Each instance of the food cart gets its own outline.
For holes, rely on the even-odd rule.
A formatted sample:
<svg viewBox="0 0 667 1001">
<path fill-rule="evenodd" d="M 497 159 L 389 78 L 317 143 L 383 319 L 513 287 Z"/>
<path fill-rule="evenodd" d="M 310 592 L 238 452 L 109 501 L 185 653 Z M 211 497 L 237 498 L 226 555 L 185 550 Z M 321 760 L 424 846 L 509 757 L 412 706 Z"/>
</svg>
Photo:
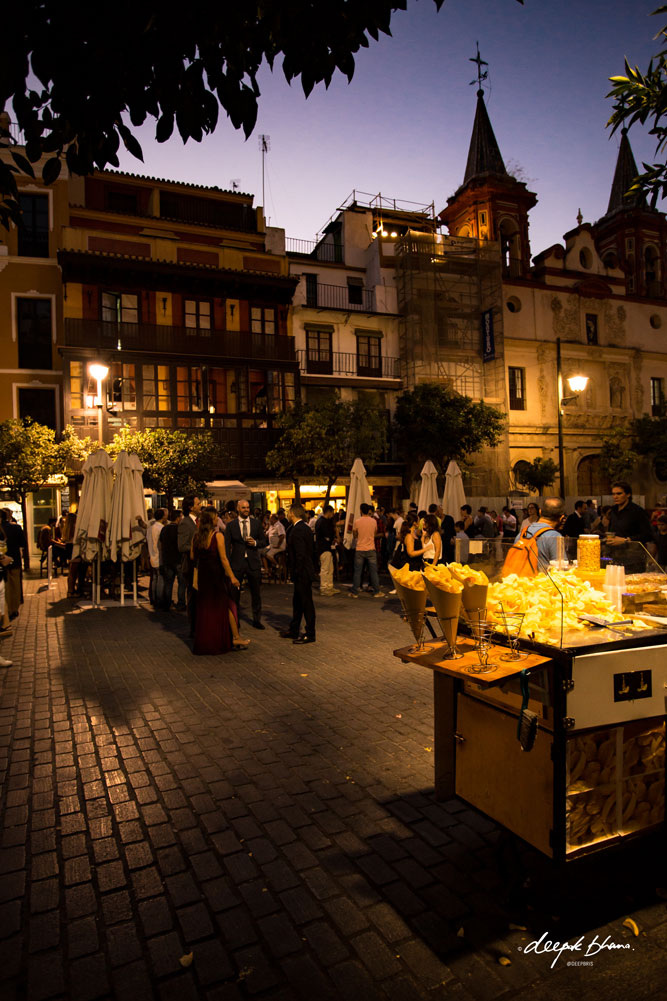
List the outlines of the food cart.
<svg viewBox="0 0 667 1001">
<path fill-rule="evenodd" d="M 544 629 L 527 629 L 518 639 L 524 660 L 506 660 L 508 642 L 498 623 L 487 656 L 490 669 L 478 674 L 479 654 L 471 636 L 458 640 L 459 659 L 453 659 L 443 636 L 394 652 L 401 660 L 433 671 L 435 732 L 435 785 L 438 798 L 460 797 L 556 861 L 567 861 L 652 832 L 665 822 L 665 722 L 667 691 L 667 578 L 639 542 L 622 547 L 628 568 L 621 612 L 602 620 L 609 625 L 581 623 L 568 612 L 568 588 L 576 582 L 577 568 L 522 582 L 524 594 L 533 587 L 537 596 L 551 586 L 560 591 L 560 622 L 544 622 Z M 483 566 L 491 583 L 499 581 L 504 554 L 494 539 L 469 554 L 470 566 Z M 526 707 L 537 715 L 538 730 L 532 749 L 524 751 L 516 735 L 521 711 Z M 511 594 L 513 581 L 509 578 L 501 586 L 489 588 L 489 604 L 492 592 Z M 602 546 L 601 559 L 618 561 L 620 554 Z"/>
</svg>

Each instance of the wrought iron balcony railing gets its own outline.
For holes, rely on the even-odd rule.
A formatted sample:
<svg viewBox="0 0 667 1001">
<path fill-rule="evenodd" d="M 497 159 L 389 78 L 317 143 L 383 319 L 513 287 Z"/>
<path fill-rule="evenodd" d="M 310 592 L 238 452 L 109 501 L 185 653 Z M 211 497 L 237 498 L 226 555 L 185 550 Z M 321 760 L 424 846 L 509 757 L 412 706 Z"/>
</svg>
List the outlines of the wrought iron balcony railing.
<svg viewBox="0 0 667 1001">
<path fill-rule="evenodd" d="M 261 334 L 244 331 L 230 331 L 215 329 L 203 329 L 147 324 L 118 323 L 72 318 L 66 318 L 64 325 L 64 346 L 105 350 L 120 350 L 157 354 L 212 356 L 218 358 L 273 362 L 274 361 L 296 361 L 293 337 L 285 335 Z"/>
<path fill-rule="evenodd" d="M 343 248 L 341 244 L 327 243 L 291 238 L 286 238 L 286 251 L 289 253 L 296 253 L 313 258 L 318 261 L 330 263 L 343 263 Z"/>
<path fill-rule="evenodd" d="M 375 299 L 374 290 L 355 285 L 351 286 L 340 286 L 316 283 L 306 287 L 306 305 L 310 307 L 335 309 L 349 311 L 375 312 Z"/>
<path fill-rule="evenodd" d="M 319 374 L 348 376 L 364 378 L 377 378 L 396 379 L 400 378 L 399 367 L 399 359 L 395 357 L 382 357 L 376 360 L 360 356 L 352 352 L 329 352 L 325 350 L 317 351 L 302 349 L 297 352 L 300 371 L 305 374 Z"/>
</svg>

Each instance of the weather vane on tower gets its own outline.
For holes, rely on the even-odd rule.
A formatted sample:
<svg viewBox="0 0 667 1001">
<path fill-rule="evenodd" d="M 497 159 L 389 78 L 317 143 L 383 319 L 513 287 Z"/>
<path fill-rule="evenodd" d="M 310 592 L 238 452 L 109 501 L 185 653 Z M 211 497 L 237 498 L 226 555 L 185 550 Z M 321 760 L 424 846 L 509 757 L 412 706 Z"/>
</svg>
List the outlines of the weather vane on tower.
<svg viewBox="0 0 667 1001">
<path fill-rule="evenodd" d="M 479 95 L 483 94 L 482 83 L 488 76 L 488 70 L 482 70 L 482 66 L 488 66 L 488 62 L 481 59 L 478 42 L 476 42 L 477 52 L 476 57 L 472 57 L 468 60 L 477 64 L 477 80 L 470 81 L 470 85 L 478 84 L 478 93 Z"/>
</svg>

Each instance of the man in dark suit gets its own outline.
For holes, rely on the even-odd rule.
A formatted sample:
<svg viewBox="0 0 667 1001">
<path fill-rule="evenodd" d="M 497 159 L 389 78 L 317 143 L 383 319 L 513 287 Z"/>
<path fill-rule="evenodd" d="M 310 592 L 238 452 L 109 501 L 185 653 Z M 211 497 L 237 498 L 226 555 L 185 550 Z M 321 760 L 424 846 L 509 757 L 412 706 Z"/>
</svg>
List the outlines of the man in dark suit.
<svg viewBox="0 0 667 1001">
<path fill-rule="evenodd" d="M 250 517 L 250 508 L 248 500 L 240 500 L 237 506 L 238 517 L 230 522 L 225 529 L 225 545 L 231 568 L 241 585 L 246 578 L 251 594 L 253 626 L 258 629 L 265 629 L 261 619 L 261 559 L 259 550 L 269 545 L 260 520 Z M 239 590 L 237 589 L 235 599 L 238 607 L 239 597 Z"/>
<path fill-rule="evenodd" d="M 194 636 L 196 608 L 196 591 L 193 586 L 193 566 L 190 559 L 191 544 L 197 528 L 197 521 L 201 508 L 201 502 L 199 497 L 192 495 L 184 497 L 182 507 L 184 516 L 178 525 L 177 534 L 177 547 L 182 559 L 180 571 L 177 608 L 181 610 L 185 607 L 182 602 L 187 601 L 187 609 L 190 628 L 190 635 Z"/>
<path fill-rule="evenodd" d="M 293 505 L 290 510 L 289 517 L 292 527 L 287 537 L 287 554 L 294 586 L 293 599 L 293 616 L 288 629 L 281 632 L 280 636 L 284 638 L 292 638 L 295 644 L 315 643 L 315 610 L 312 594 L 312 584 L 317 578 L 314 534 L 304 520 L 305 513 L 302 507 Z M 305 620 L 306 635 L 300 635 L 300 627 L 302 616 Z"/>
<path fill-rule="evenodd" d="M 577 538 L 586 531 L 584 516 L 585 508 L 585 504 L 583 500 L 578 500 L 575 504 L 575 509 L 573 513 L 568 516 L 562 530 L 562 534 L 569 538 Z"/>
</svg>

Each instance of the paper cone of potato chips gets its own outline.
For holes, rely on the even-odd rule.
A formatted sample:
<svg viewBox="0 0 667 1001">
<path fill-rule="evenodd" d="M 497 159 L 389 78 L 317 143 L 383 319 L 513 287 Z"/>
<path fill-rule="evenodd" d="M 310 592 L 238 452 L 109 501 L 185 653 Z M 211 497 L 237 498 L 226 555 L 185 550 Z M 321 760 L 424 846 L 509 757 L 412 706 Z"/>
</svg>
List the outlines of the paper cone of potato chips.
<svg viewBox="0 0 667 1001">
<path fill-rule="evenodd" d="M 469 566 L 451 562 L 447 567 L 453 577 L 463 584 L 462 603 L 466 610 L 485 608 L 487 602 L 489 581 L 484 571 L 478 571 Z"/>
<path fill-rule="evenodd" d="M 488 592 L 488 585 L 475 584 L 469 585 L 464 584 L 462 595 L 462 599 L 463 607 L 467 610 L 481 609 L 486 607 Z"/>
<path fill-rule="evenodd" d="M 442 589 L 432 579 L 425 578 L 426 588 L 434 607 L 445 638 L 451 650 L 455 650 L 458 628 L 459 617 L 462 601 L 462 589 L 455 592 Z"/>
</svg>

